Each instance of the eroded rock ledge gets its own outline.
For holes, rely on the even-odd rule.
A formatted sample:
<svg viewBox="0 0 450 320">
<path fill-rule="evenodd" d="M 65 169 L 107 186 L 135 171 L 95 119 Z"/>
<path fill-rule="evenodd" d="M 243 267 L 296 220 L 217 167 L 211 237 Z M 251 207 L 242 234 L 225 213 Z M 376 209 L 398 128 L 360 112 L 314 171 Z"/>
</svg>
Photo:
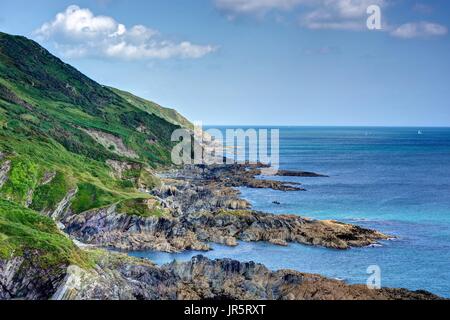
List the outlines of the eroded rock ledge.
<svg viewBox="0 0 450 320">
<path fill-rule="evenodd" d="M 200 255 L 187 262 L 174 262 L 161 266 L 157 266 L 148 260 L 133 258 L 126 255 L 102 250 L 85 250 L 93 263 L 92 267 L 84 269 L 74 265 L 54 265 L 45 269 L 28 262 L 40 252 L 26 252 L 24 256 L 7 260 L 0 259 L 0 299 L 65 300 L 186 300 L 209 299 L 296 300 L 381 299 L 385 300 L 396 299 L 412 300 L 410 299 L 431 300 L 442 298 L 425 291 L 414 292 L 404 289 L 389 289 L 371 290 L 363 285 L 349 285 L 343 282 L 315 275 L 288 270 L 271 271 L 264 266 L 253 262 L 240 262 L 229 259 L 210 260 Z"/>
<path fill-rule="evenodd" d="M 380 299 L 384 300 L 399 299 L 419 299 L 424 300 L 439 299 L 439 297 L 424 291 L 413 292 L 403 289 L 391 289 L 371 290 L 363 285 L 349 285 L 340 281 L 328 279 L 321 276 L 286 270 L 272 272 L 262 265 L 251 262 L 243 263 L 228 259 L 217 260 L 213 261 L 201 256 L 194 257 L 190 262 L 175 262 L 159 267 L 148 261 L 140 260 L 116 254 L 103 254 L 97 254 L 98 267 L 88 271 L 73 266 L 68 269 L 67 275 L 57 292 L 53 295 L 53 299 L 93 299 L 112 300 L 117 299 L 174 300 L 227 299 L 240 300 L 244 299 L 259 300 L 327 300 Z"/>
<path fill-rule="evenodd" d="M 167 172 L 161 176 L 177 179 L 193 181 L 202 181 L 211 183 L 215 183 L 223 187 L 238 187 L 261 188 L 268 188 L 281 191 L 305 191 L 305 189 L 300 187 L 300 183 L 288 182 L 288 183 L 280 181 L 267 179 L 259 179 L 256 177 L 261 175 L 264 168 L 268 166 L 261 164 L 231 164 L 229 165 L 198 165 L 186 166 L 182 169 Z M 274 176 L 311 177 L 326 177 L 326 176 L 310 172 L 304 172 L 281 170 Z"/>
<path fill-rule="evenodd" d="M 187 250 L 209 250 L 208 242 L 213 242 L 233 246 L 237 245 L 237 240 L 248 241 L 266 241 L 279 245 L 286 245 L 290 242 L 327 247 L 337 249 L 347 249 L 351 247 L 357 247 L 368 246 L 388 237 L 376 231 L 334 221 L 322 221 L 312 220 L 292 215 L 274 215 L 247 210 L 192 214 L 179 217 L 148 218 L 134 217 L 115 213 L 113 207 L 89 212 L 71 217 L 65 221 L 66 231 L 79 240 L 86 243 L 107 247 L 112 247 L 124 250 L 153 250 L 171 252 L 175 252 Z"/>
</svg>

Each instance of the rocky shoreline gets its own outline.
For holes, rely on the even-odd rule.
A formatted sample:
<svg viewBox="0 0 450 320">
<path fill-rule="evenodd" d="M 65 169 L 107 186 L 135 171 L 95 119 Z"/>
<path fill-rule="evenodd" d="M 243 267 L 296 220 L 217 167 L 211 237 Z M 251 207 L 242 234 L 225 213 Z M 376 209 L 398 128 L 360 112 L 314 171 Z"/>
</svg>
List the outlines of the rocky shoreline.
<svg viewBox="0 0 450 320">
<path fill-rule="evenodd" d="M 342 250 L 375 244 L 389 237 L 379 232 L 335 221 L 318 221 L 294 215 L 276 215 L 252 210 L 250 204 L 239 196 L 238 187 L 269 188 L 283 192 L 306 191 L 301 184 L 280 181 L 275 177 L 261 177 L 272 171 L 262 164 L 198 165 L 172 169 L 177 148 L 176 133 L 183 129 L 182 141 L 184 146 L 192 135 L 200 141 L 191 141 L 194 154 L 182 149 L 183 159 L 214 153 L 220 143 L 197 128 L 179 113 L 121 90 L 99 84 L 58 58 L 33 40 L 0 32 L 0 300 L 112 300 L 237 299 L 436 299 L 440 298 L 423 291 L 412 292 L 402 289 L 369 290 L 365 285 L 352 285 L 320 276 L 287 270 L 273 271 L 260 264 L 227 259 L 213 260 L 198 256 L 189 261 L 157 266 L 150 261 L 131 257 L 116 250 L 155 250 L 169 252 L 189 250 L 207 251 L 213 242 L 235 247 L 241 241 L 263 241 L 282 246 L 296 243 Z M 279 177 L 303 177 L 322 179 L 327 177 L 313 172 L 294 172 L 282 170 L 275 175 Z M 163 173 L 154 168 L 167 168 Z"/>
<path fill-rule="evenodd" d="M 287 192 L 302 189 L 297 186 L 293 187 L 291 183 L 257 179 L 262 170 L 258 166 L 238 165 L 192 166 L 177 170 L 171 170 L 160 174 L 162 185 L 150 192 L 170 213 L 162 217 L 139 217 L 119 213 L 115 205 L 74 215 L 68 211 L 60 221 L 64 226 L 64 231 L 79 241 L 89 244 L 126 250 L 153 250 L 169 252 L 178 252 L 186 250 L 206 251 L 210 249 L 209 243 L 217 243 L 232 246 L 238 245 L 238 241 L 264 241 L 279 245 L 294 243 L 319 246 L 336 249 L 347 249 L 351 247 L 361 247 L 376 244 L 380 240 L 386 240 L 390 237 L 379 232 L 335 221 L 318 221 L 294 215 L 276 215 L 251 210 L 249 203 L 239 197 L 239 193 L 234 187 L 244 186 L 254 188 L 271 188 Z M 281 175 L 320 177 L 324 176 L 312 173 L 281 171 Z"/>
<path fill-rule="evenodd" d="M 133 258 L 126 255 L 99 250 L 86 250 L 95 262 L 95 266 L 89 269 L 84 269 L 74 265 L 68 266 L 60 266 L 50 270 L 38 270 L 23 259 L 16 259 L 5 264 L 0 260 L 0 274 L 2 275 L 0 291 L 0 299 L 105 300 L 199 300 L 203 299 L 214 300 L 222 299 L 241 300 L 414 300 L 435 300 L 441 298 L 425 291 L 411 291 L 404 289 L 369 289 L 363 285 L 349 285 L 341 281 L 329 279 L 318 275 L 308 274 L 290 270 L 271 271 L 264 266 L 253 262 L 241 262 L 229 259 L 211 260 L 201 256 L 197 256 L 186 262 L 174 262 L 158 267 L 148 260 Z"/>
<path fill-rule="evenodd" d="M 372 290 L 363 285 L 351 285 L 317 275 L 288 270 L 271 271 L 264 266 L 253 262 L 240 262 L 229 259 L 211 260 L 199 255 L 186 262 L 174 262 L 158 267 L 150 261 L 107 250 L 101 248 L 128 250 L 155 250 L 169 252 L 178 252 L 186 250 L 210 251 L 209 243 L 213 242 L 233 246 L 238 245 L 238 241 L 264 241 L 279 245 L 287 245 L 292 242 L 343 250 L 352 247 L 367 246 L 389 238 L 385 234 L 353 225 L 332 221 L 319 221 L 292 215 L 275 215 L 251 210 L 250 205 L 239 197 L 239 192 L 233 187 L 242 186 L 257 188 L 269 186 L 289 193 L 291 187 L 283 182 L 258 180 L 259 168 L 237 165 L 231 167 L 192 167 L 160 173 L 161 186 L 147 191 L 164 206 L 166 215 L 159 217 L 140 217 L 120 213 L 117 205 L 110 206 L 77 214 L 72 213 L 68 204 L 76 190 L 72 190 L 55 212 L 45 213 L 57 220 L 61 229 L 74 240 L 83 254 L 89 257 L 90 267 L 64 264 L 45 269 L 34 263 L 40 252 L 25 252 L 22 256 L 0 261 L 0 299 L 109 300 L 192 300 L 202 299 L 309 300 L 389 300 L 393 299 L 416 300 L 433 300 L 442 298 L 425 291 L 411 291 L 404 289 L 387 289 Z M 282 171 L 280 175 L 324 177 L 318 174 Z"/>
</svg>

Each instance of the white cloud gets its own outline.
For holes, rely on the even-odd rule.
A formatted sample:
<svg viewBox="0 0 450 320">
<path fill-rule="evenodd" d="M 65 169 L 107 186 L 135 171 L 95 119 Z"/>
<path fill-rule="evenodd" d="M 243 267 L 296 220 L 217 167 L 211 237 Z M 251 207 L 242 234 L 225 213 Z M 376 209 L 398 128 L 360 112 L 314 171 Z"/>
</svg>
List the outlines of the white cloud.
<svg viewBox="0 0 450 320">
<path fill-rule="evenodd" d="M 372 5 L 378 5 L 382 10 L 382 27 L 383 31 L 388 32 L 393 36 L 406 39 L 413 38 L 425 38 L 435 36 L 442 36 L 448 33 L 447 27 L 439 24 L 429 22 L 409 23 L 404 24 L 397 27 L 390 26 L 387 22 L 385 12 L 391 4 L 395 3 L 395 0 L 214 0 L 217 8 L 222 11 L 227 13 L 229 17 L 235 17 L 239 15 L 254 15 L 263 16 L 272 11 L 279 12 L 301 12 L 298 21 L 301 27 L 313 30 L 345 30 L 360 31 L 367 30 L 366 22 L 368 17 L 367 8 Z M 428 5 L 417 3 L 412 9 L 419 12 L 430 14 L 434 9 Z"/>
<path fill-rule="evenodd" d="M 407 23 L 400 26 L 391 32 L 391 35 L 397 37 L 405 39 L 420 38 L 426 38 L 430 37 L 443 36 L 448 33 L 448 28 L 442 25 L 434 23 L 428 22 L 420 22 L 416 23 Z"/>
<path fill-rule="evenodd" d="M 299 18 L 299 22 L 301 26 L 309 29 L 325 29 L 348 30 L 363 30 L 366 26 L 367 15 L 366 10 L 371 5 L 378 5 L 383 8 L 387 5 L 388 0 L 215 0 L 216 6 L 221 10 L 227 12 L 229 16 L 248 14 L 264 15 L 270 11 L 290 11 L 300 7 L 304 12 Z"/>
<path fill-rule="evenodd" d="M 367 9 L 370 5 L 377 5 L 383 8 L 386 4 L 386 0 L 322 0 L 316 7 L 316 8 L 300 17 L 300 25 L 309 29 L 321 29 L 344 30 L 352 30 L 354 31 L 366 29 Z"/>
<path fill-rule="evenodd" d="M 200 58 L 216 50 L 216 46 L 208 45 L 197 45 L 187 41 L 178 42 L 162 39 L 157 31 L 142 25 L 136 25 L 129 28 L 110 17 L 104 16 L 96 16 L 89 10 L 73 5 L 67 8 L 64 12 L 58 13 L 53 21 L 45 23 L 33 33 L 37 38 L 44 41 L 53 40 L 57 48 L 62 54 L 73 57 L 96 56 L 126 59 L 143 59 Z"/>
<path fill-rule="evenodd" d="M 301 26 L 310 29 L 321 29 L 344 30 L 366 30 L 367 8 L 371 5 L 378 5 L 382 8 L 385 4 L 385 0 L 325 0 L 320 2 L 313 10 L 301 16 L 299 20 Z"/>
</svg>

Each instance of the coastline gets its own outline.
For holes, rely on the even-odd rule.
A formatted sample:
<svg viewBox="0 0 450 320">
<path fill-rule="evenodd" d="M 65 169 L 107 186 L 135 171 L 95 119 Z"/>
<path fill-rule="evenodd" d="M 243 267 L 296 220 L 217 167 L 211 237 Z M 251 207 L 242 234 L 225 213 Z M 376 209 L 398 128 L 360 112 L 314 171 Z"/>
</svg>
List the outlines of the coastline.
<svg viewBox="0 0 450 320">
<path fill-rule="evenodd" d="M 147 191 L 160 202 L 168 214 L 161 217 L 140 217 L 121 214 L 115 205 L 74 215 L 66 203 L 58 209 L 58 214 L 48 213 L 56 218 L 60 227 L 89 258 L 94 268 L 85 268 L 74 265 L 59 265 L 49 270 L 45 277 L 41 268 L 27 263 L 22 257 L 0 262 L 0 275 L 12 281 L 4 281 L 4 289 L 0 293 L 1 299 L 10 299 L 18 296 L 27 299 L 81 300 L 88 299 L 130 299 L 173 300 L 222 299 L 295 300 L 310 299 L 365 300 L 369 299 L 390 300 L 434 300 L 443 298 L 423 290 L 413 291 L 405 289 L 370 289 L 364 284 L 352 284 L 315 274 L 283 269 L 273 271 L 262 264 L 255 263 L 250 256 L 243 262 L 226 258 L 212 260 L 200 255 L 184 262 L 173 262 L 158 266 L 148 260 L 113 251 L 153 250 L 162 252 L 205 251 L 211 250 L 210 242 L 233 247 L 239 245 L 239 241 L 267 243 L 285 247 L 295 243 L 312 247 L 319 247 L 340 251 L 376 245 L 390 237 L 377 231 L 332 220 L 314 220 L 294 215 L 276 215 L 252 210 L 249 203 L 241 198 L 235 187 L 270 188 L 284 192 L 304 190 L 298 183 L 294 186 L 277 181 L 256 179 L 260 172 L 258 166 L 232 165 L 228 166 L 196 166 L 159 172 L 162 183 L 159 187 Z M 325 177 L 316 173 L 283 171 L 282 176 Z M 25 257 L 33 257 L 36 253 L 27 251 Z"/>
<path fill-rule="evenodd" d="M 161 217 L 139 217 L 120 214 L 115 205 L 82 213 L 77 215 L 68 215 L 60 220 L 68 234 L 84 243 L 130 251 L 145 250 L 152 250 L 170 252 L 181 252 L 187 250 L 205 251 L 210 250 L 208 243 L 215 243 L 236 246 L 239 241 L 257 242 L 262 241 L 286 247 L 290 242 L 342 250 L 354 247 L 362 247 L 377 244 L 379 240 L 386 240 L 392 237 L 379 232 L 332 220 L 315 220 L 295 215 L 276 215 L 252 210 L 248 202 L 240 198 L 240 193 L 234 188 L 242 186 L 253 188 L 269 188 L 286 192 L 304 190 L 299 184 L 285 183 L 277 181 L 256 179 L 262 169 L 257 165 L 217 165 L 215 166 L 188 166 L 181 169 L 174 169 L 159 173 L 162 183 L 160 187 L 148 192 L 171 213 Z M 296 172 L 282 171 L 283 175 L 318 177 L 323 175 L 308 172 Z"/>
<path fill-rule="evenodd" d="M 207 299 L 220 300 L 366 300 L 438 300 L 442 298 L 425 291 L 417 291 L 413 292 L 405 289 L 393 289 L 389 288 L 371 289 L 364 285 L 349 285 L 341 281 L 326 278 L 319 275 L 305 273 L 289 270 L 270 271 L 264 265 L 252 262 L 241 262 L 230 259 L 223 259 L 211 260 L 201 256 L 196 256 L 186 262 L 173 262 L 160 266 L 156 266 L 149 260 L 132 258 L 126 255 L 97 251 L 91 251 L 99 268 L 93 271 L 86 271 L 73 266 L 69 268 L 67 276 L 53 296 L 53 300 L 81 300 L 104 299 L 133 300 L 137 298 L 144 300 L 203 300 Z"/>
<path fill-rule="evenodd" d="M 272 177 L 264 164 L 191 165 L 182 167 L 180 163 L 198 162 L 200 153 L 208 164 L 213 154 L 223 164 L 223 153 L 255 155 L 255 146 L 268 155 L 267 140 L 267 128 L 237 129 L 234 135 L 244 146 L 226 147 L 218 154 L 220 136 L 204 132 L 200 141 L 195 141 L 199 127 L 176 111 L 118 89 L 100 84 L 56 56 L 33 40 L 0 32 L 0 173 L 0 300 L 81 300 L 286 299 L 362 299 L 366 300 L 413 299 L 425 300 L 450 298 L 450 195 L 450 133 L 448 129 L 357 127 L 279 127 L 270 138 L 270 168 L 283 168 Z M 256 106 L 261 110 L 279 112 L 277 105 L 271 103 L 267 110 L 258 104 L 244 103 L 242 110 L 225 111 L 232 121 L 245 121 L 241 114 Z M 294 121 L 297 112 L 279 113 L 270 120 L 275 122 Z M 166 264 L 152 258 L 152 251 L 176 258 Z M 337 114 L 318 112 L 321 121 L 327 116 L 350 118 L 340 110 Z M 332 107 L 328 96 L 324 107 Z M 259 152 L 258 159 L 269 159 Z M 253 111 L 248 119 L 257 119 Z M 212 128 L 217 134 L 224 128 Z"/>
<path fill-rule="evenodd" d="M 40 268 L 28 263 L 22 257 L 0 262 L 0 274 L 7 279 L 14 279 L 4 283 L 5 290 L 0 291 L 0 298 L 9 299 L 18 296 L 27 299 L 79 300 L 84 299 L 148 299 L 154 300 L 215 299 L 283 299 L 287 300 L 318 299 L 356 300 L 360 299 L 399 300 L 433 300 L 442 298 L 424 290 L 412 291 L 405 289 L 370 289 L 363 284 L 355 285 L 317 275 L 288 270 L 271 271 L 263 265 L 252 262 L 241 262 L 226 258 L 211 260 L 202 256 L 197 256 L 186 262 L 174 262 L 157 267 L 151 260 L 137 258 L 111 251 L 111 249 L 132 250 L 155 250 L 165 252 L 180 252 L 186 250 L 210 251 L 208 243 L 212 242 L 232 246 L 238 245 L 238 241 L 263 242 L 283 246 L 295 243 L 332 249 L 338 251 L 347 250 L 352 247 L 364 247 L 375 244 L 390 237 L 379 232 L 335 221 L 319 221 L 292 215 L 274 215 L 251 210 L 248 203 L 240 198 L 238 191 L 234 189 L 236 182 L 257 188 L 270 186 L 287 193 L 284 183 L 254 179 L 258 169 L 232 165 L 232 167 L 193 167 L 161 173 L 162 185 L 151 192 L 171 212 L 171 216 L 145 218 L 120 214 L 115 205 L 79 214 L 72 214 L 69 207 L 58 213 L 59 225 L 77 244 L 81 251 L 90 258 L 93 268 L 81 268 L 75 265 L 58 265 L 44 276 Z M 25 256 L 32 257 L 37 253 L 26 252 Z M 241 177 L 233 181 L 235 174 Z M 291 174 L 302 175 L 298 172 Z"/>
</svg>

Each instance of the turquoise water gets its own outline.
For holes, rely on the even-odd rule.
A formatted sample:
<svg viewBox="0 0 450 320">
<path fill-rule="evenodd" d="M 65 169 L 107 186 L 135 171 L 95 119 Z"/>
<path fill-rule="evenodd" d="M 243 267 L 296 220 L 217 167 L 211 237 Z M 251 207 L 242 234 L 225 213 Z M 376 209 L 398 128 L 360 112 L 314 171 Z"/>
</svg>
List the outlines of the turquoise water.
<svg viewBox="0 0 450 320">
<path fill-rule="evenodd" d="M 204 255 L 213 258 L 227 257 L 245 261 L 250 259 L 264 264 L 272 269 L 288 268 L 345 280 L 350 283 L 365 283 L 368 276 L 366 270 L 371 264 L 380 266 L 383 286 L 413 289 L 424 289 L 450 298 L 450 128 L 305 128 L 287 127 L 280 130 L 280 160 L 282 169 L 312 171 L 330 175 L 326 178 L 302 178 L 282 177 L 286 181 L 301 182 L 308 191 L 304 192 L 283 192 L 268 190 L 241 188 L 242 196 L 250 201 L 255 209 L 275 213 L 291 213 L 321 219 L 335 219 L 373 228 L 398 237 L 396 240 L 383 242 L 381 247 L 360 248 L 342 251 L 299 245 L 280 247 L 262 243 L 241 243 L 236 249 L 213 244 L 214 250 Z M 186 260 L 199 252 L 187 252 L 175 255 L 153 252 L 133 252 L 132 255 L 149 258 L 158 263 L 165 263 L 174 259 Z M 282 205 L 275 205 L 272 201 L 278 201 Z"/>
</svg>

